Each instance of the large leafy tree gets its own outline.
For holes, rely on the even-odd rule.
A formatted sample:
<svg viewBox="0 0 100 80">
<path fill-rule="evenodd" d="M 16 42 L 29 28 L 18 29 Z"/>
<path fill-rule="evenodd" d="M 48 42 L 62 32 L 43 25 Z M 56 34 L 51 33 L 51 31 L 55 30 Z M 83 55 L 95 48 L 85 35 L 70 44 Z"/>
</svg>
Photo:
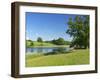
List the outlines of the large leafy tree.
<svg viewBox="0 0 100 80">
<path fill-rule="evenodd" d="M 74 19 L 70 18 L 69 17 L 68 25 L 68 29 L 66 33 L 67 33 L 71 36 L 73 37 L 72 43 L 71 46 L 75 46 L 77 48 L 85 48 L 89 47 L 89 16 L 76 16 Z"/>
</svg>

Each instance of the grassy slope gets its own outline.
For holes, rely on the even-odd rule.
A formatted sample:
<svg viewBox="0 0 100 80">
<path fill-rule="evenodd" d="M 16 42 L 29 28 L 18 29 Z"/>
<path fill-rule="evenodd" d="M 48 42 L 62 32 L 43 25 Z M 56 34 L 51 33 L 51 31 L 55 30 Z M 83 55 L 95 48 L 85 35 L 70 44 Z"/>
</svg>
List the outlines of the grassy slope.
<svg viewBox="0 0 100 80">
<path fill-rule="evenodd" d="M 68 65 L 72 65 L 85 64 L 89 64 L 89 50 L 75 50 L 71 53 L 66 54 L 62 54 L 50 55 L 46 56 L 38 54 L 39 55 L 27 55 L 26 58 L 26 67 L 30 67 L 41 66 L 55 66 Z"/>
</svg>

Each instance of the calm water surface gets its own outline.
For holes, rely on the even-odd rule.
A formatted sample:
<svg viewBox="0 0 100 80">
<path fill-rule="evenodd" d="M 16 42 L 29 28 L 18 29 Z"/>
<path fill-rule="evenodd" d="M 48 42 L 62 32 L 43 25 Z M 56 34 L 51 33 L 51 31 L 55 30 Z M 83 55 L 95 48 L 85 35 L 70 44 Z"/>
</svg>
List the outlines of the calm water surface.
<svg viewBox="0 0 100 80">
<path fill-rule="evenodd" d="M 32 54 L 39 53 L 45 53 L 52 52 L 57 49 L 61 49 L 59 48 L 63 49 L 62 48 L 66 51 L 69 51 L 69 48 L 67 47 L 36 47 L 32 48 L 26 48 L 26 52 L 27 54 L 32 53 Z"/>
</svg>

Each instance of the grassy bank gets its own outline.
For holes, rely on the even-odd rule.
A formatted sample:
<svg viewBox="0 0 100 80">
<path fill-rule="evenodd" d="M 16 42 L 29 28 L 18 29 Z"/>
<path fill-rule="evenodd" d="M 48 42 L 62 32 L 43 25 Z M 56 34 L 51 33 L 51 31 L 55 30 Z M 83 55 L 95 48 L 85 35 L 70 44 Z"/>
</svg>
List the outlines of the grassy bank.
<svg viewBox="0 0 100 80">
<path fill-rule="evenodd" d="M 40 42 L 34 41 L 32 42 L 30 43 L 29 41 L 26 41 L 27 46 L 26 44 L 27 48 L 28 47 L 65 47 L 70 45 L 56 45 L 52 43 L 48 42 Z M 30 46 L 31 43 L 33 44 Z"/>
<path fill-rule="evenodd" d="M 85 64 L 89 64 L 89 50 L 87 49 L 83 49 L 79 50 L 75 50 L 70 53 L 60 54 L 51 55 L 45 56 L 42 54 L 36 54 L 32 55 L 34 54 L 26 55 L 26 67 L 30 67 L 41 66 L 55 66 L 70 65 L 74 65 Z"/>
</svg>

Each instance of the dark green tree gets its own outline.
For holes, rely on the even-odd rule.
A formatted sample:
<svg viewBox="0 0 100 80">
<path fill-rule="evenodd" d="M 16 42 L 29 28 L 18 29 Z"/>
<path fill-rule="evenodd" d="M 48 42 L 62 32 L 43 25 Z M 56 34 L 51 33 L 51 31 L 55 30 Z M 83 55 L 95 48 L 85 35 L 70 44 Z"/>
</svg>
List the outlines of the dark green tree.
<svg viewBox="0 0 100 80">
<path fill-rule="evenodd" d="M 26 46 L 29 47 L 33 46 L 34 44 L 32 40 L 26 40 Z"/>
<path fill-rule="evenodd" d="M 56 42 L 57 42 L 58 45 L 64 45 L 65 44 L 65 40 L 62 38 L 58 38 Z"/>
<path fill-rule="evenodd" d="M 74 19 L 70 18 L 69 17 L 68 25 L 68 29 L 66 33 L 67 33 L 71 36 L 73 37 L 72 43 L 71 46 L 75 46 L 77 48 L 85 48 L 89 47 L 89 16 L 76 16 Z"/>
<path fill-rule="evenodd" d="M 51 41 L 53 42 L 51 43 L 56 44 L 56 40 L 55 39 Z"/>
<path fill-rule="evenodd" d="M 38 37 L 37 40 L 37 42 L 43 42 L 42 38 L 40 37 Z"/>
<path fill-rule="evenodd" d="M 59 45 L 65 45 L 66 43 L 64 39 L 62 38 L 57 38 L 59 39 L 54 40 L 56 39 L 52 40 L 53 45 L 54 44 Z"/>
</svg>

